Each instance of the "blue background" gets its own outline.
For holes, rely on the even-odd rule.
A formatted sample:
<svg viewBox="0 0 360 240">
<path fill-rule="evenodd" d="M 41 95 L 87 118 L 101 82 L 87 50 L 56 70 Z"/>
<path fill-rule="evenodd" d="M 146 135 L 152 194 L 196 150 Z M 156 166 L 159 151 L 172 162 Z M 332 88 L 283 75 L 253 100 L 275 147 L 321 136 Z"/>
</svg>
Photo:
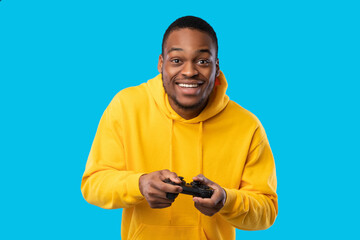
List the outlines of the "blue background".
<svg viewBox="0 0 360 240">
<path fill-rule="evenodd" d="M 0 4 L 0 100 L 1 107 L 0 202 L 0 239 L 120 239 L 121 210 L 106 210 L 90 205 L 81 197 L 80 184 L 89 151 L 102 113 L 114 95 L 123 88 L 137 85 L 157 75 L 157 62 L 161 49 L 162 35 L 169 24 L 177 18 L 186 15 L 196 15 L 208 21 L 218 33 L 220 66 L 229 81 L 228 96 L 258 116 L 265 128 L 276 160 L 278 181 L 279 215 L 274 225 L 269 230 L 250 232 L 237 230 L 237 239 L 339 239 L 352 239 L 358 234 L 359 214 L 359 121 L 360 41 L 359 37 L 360 7 L 356 1 L 158 1 L 152 3 L 147 1 L 124 2 L 112 0 L 97 1 L 87 0 L 70 1 L 2 0 Z"/>
</svg>

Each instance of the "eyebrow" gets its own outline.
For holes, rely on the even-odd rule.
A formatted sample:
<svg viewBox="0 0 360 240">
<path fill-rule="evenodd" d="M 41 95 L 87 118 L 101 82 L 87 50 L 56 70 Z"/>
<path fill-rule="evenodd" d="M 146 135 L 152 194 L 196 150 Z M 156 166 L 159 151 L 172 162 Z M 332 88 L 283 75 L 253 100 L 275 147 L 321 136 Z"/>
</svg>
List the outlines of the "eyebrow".
<svg viewBox="0 0 360 240">
<path fill-rule="evenodd" d="M 185 51 L 181 48 L 172 48 L 166 53 L 169 53 L 173 51 Z"/>
<path fill-rule="evenodd" d="M 204 53 L 210 53 L 208 54 L 212 55 L 211 51 L 208 49 L 200 49 L 198 50 L 197 51 L 197 52 Z"/>
<path fill-rule="evenodd" d="M 210 53 L 208 54 L 212 55 L 211 51 L 208 49 L 200 49 L 195 52 L 202 53 Z M 170 52 L 175 51 L 184 51 L 184 49 L 180 48 L 171 48 L 167 53 L 169 54 Z"/>
</svg>

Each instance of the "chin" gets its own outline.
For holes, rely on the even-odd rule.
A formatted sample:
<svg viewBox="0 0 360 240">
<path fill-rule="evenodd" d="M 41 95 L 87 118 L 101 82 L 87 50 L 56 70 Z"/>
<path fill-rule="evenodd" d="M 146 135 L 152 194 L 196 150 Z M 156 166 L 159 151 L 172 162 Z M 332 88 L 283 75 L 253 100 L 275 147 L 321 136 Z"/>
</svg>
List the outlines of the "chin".
<svg viewBox="0 0 360 240">
<path fill-rule="evenodd" d="M 203 105 L 203 101 L 189 102 L 179 101 L 176 99 L 174 99 L 175 104 L 179 107 L 183 109 L 190 110 L 195 110 L 202 106 Z"/>
</svg>

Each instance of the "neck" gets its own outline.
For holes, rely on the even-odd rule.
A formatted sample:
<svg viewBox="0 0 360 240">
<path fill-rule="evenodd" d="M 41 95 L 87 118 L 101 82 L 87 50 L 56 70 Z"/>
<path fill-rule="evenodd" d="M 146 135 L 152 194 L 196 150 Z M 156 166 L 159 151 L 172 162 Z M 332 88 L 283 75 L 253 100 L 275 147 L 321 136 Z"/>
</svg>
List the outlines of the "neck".
<svg viewBox="0 0 360 240">
<path fill-rule="evenodd" d="M 207 105 L 207 101 L 206 101 L 197 107 L 195 108 L 184 108 L 175 103 L 171 98 L 168 98 L 169 100 L 170 105 L 175 112 L 183 118 L 187 120 L 197 117 Z"/>
</svg>

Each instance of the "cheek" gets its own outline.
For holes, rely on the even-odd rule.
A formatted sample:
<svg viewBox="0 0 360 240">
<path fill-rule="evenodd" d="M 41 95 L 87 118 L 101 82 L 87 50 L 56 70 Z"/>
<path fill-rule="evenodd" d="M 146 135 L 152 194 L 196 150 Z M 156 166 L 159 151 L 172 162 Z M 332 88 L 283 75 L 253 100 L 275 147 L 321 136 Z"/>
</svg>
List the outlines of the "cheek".
<svg viewBox="0 0 360 240">
<path fill-rule="evenodd" d="M 169 73 L 165 71 L 164 70 L 162 74 L 163 82 L 164 85 L 167 89 L 167 91 L 171 91 L 171 75 L 169 75 Z"/>
<path fill-rule="evenodd" d="M 210 67 L 206 68 L 200 68 L 199 66 L 198 70 L 200 74 L 204 77 L 209 80 L 213 78 L 215 79 L 216 69 L 215 65 Z"/>
<path fill-rule="evenodd" d="M 169 84 L 173 81 L 178 78 L 179 74 L 179 69 L 171 68 L 167 68 L 169 69 L 164 69 L 163 75 L 165 79 L 166 79 Z"/>
<path fill-rule="evenodd" d="M 212 91 L 215 85 L 215 77 L 211 78 L 211 77 L 207 79 L 209 79 L 209 83 L 206 90 L 206 95 L 207 93 L 209 96 Z"/>
<path fill-rule="evenodd" d="M 179 70 L 176 68 L 168 66 L 165 66 L 164 71 L 169 78 L 174 77 L 172 76 L 176 75 Z"/>
</svg>

